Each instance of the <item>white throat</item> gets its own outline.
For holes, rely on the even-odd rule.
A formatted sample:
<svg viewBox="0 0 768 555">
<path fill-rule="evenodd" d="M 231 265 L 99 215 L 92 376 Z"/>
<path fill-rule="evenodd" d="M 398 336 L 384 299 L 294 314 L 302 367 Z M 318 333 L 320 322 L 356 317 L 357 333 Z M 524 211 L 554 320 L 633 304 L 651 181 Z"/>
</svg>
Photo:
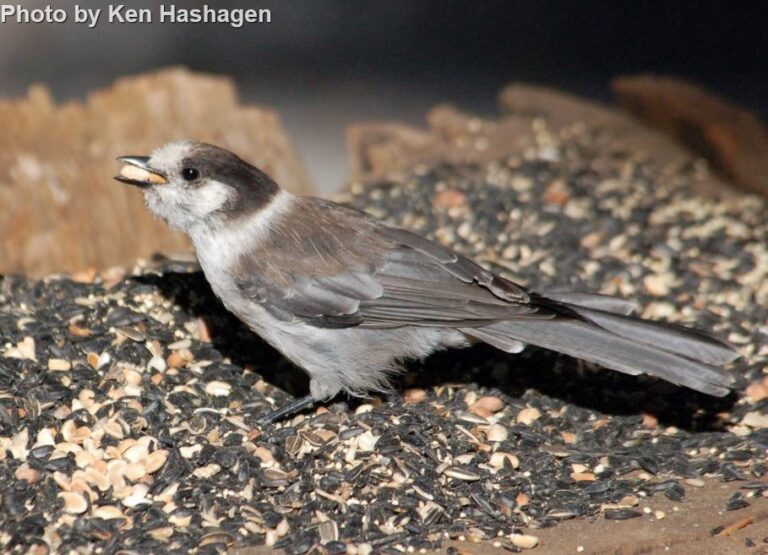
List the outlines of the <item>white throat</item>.
<svg viewBox="0 0 768 555">
<path fill-rule="evenodd" d="M 263 239 L 273 226 L 287 213 L 295 197 L 285 190 L 279 190 L 269 203 L 257 212 L 234 222 L 222 222 L 212 225 L 208 222 L 193 226 L 188 230 L 202 267 L 205 273 L 220 271 L 230 268 L 240 255 L 246 251 L 258 248 Z"/>
<path fill-rule="evenodd" d="M 231 188 L 224 184 L 217 181 L 209 181 L 199 188 L 184 190 L 173 184 L 163 185 L 147 190 L 144 195 L 146 205 L 153 213 L 167 222 L 170 226 L 189 233 L 191 229 L 204 221 L 230 201 L 233 193 Z"/>
</svg>

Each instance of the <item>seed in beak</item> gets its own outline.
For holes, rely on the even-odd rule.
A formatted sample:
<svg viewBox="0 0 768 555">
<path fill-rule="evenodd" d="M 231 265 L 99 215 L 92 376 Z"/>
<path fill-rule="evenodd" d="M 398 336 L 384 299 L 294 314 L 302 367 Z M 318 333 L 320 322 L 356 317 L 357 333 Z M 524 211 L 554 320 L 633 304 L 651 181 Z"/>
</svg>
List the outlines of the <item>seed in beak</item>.
<svg viewBox="0 0 768 555">
<path fill-rule="evenodd" d="M 120 175 L 125 178 L 131 180 L 145 182 L 149 184 L 155 184 L 159 185 L 168 183 L 166 179 L 160 175 L 136 166 L 125 164 L 120 171 Z"/>
</svg>

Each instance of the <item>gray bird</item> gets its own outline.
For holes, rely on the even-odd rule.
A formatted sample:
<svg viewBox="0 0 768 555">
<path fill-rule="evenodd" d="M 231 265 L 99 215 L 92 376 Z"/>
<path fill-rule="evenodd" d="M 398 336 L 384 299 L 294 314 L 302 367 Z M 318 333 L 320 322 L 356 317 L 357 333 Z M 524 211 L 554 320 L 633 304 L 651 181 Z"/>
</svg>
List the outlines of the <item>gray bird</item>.
<svg viewBox="0 0 768 555">
<path fill-rule="evenodd" d="M 148 209 L 172 226 L 189 234 L 207 281 L 228 310 L 310 376 L 310 394 L 261 419 L 264 424 L 345 392 L 355 396 L 386 389 L 388 379 L 403 360 L 423 358 L 436 350 L 465 347 L 480 341 L 510 353 L 520 352 L 528 343 L 632 375 L 647 374 L 715 396 L 726 396 L 733 378 L 719 367 L 738 357 L 731 346 L 705 333 L 674 325 L 643 320 L 631 315 L 635 304 L 603 295 L 567 293 L 539 294 L 495 274 L 450 249 L 408 231 L 387 225 L 361 212 L 319 198 L 295 196 L 281 189 L 269 176 L 228 151 L 208 144 L 182 141 L 163 146 L 148 156 L 126 156 L 118 159 L 125 164 L 116 180 L 142 188 Z"/>
</svg>

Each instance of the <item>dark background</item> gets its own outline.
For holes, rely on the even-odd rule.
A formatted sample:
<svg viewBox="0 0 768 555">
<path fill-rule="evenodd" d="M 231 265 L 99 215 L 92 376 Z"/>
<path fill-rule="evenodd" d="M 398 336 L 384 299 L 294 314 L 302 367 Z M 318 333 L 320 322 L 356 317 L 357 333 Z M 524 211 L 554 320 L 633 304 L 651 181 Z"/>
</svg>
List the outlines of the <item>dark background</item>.
<svg viewBox="0 0 768 555">
<path fill-rule="evenodd" d="M 354 121 L 377 119 L 401 120 L 419 125 L 427 108 L 444 100 L 481 114 L 493 114 L 497 91 L 512 80 L 546 84 L 609 102 L 609 79 L 618 74 L 651 72 L 682 77 L 706 86 L 766 117 L 768 113 L 768 2 L 701 2 L 517 1 L 453 2 L 435 0 L 349 1 L 348 0 L 209 2 L 212 7 L 271 8 L 272 22 L 235 29 L 225 24 L 107 24 L 103 19 L 95 30 L 71 22 L 72 3 L 54 3 L 70 12 L 70 22 L 63 24 L 0 24 L 0 95 L 21 95 L 31 82 L 47 82 L 58 99 L 81 98 L 89 88 L 107 86 L 115 77 L 179 63 L 198 70 L 229 74 L 237 80 L 245 99 L 276 107 L 320 188 L 327 192 L 339 187 L 345 178 L 344 127 Z M 129 7 L 152 7 L 157 15 L 157 2 L 125 2 Z M 106 3 L 83 1 L 81 6 L 106 8 Z M 27 8 L 46 6 L 46 2 L 21 2 Z M 197 7 L 199 2 L 176 2 L 177 7 Z"/>
</svg>

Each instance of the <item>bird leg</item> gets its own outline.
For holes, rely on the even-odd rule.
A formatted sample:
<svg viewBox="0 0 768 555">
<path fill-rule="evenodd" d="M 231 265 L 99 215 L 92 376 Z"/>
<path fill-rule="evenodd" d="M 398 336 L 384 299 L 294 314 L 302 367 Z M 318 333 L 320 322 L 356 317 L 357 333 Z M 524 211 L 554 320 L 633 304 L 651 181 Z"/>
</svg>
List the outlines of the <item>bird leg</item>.
<svg viewBox="0 0 768 555">
<path fill-rule="evenodd" d="M 293 400 L 293 401 L 273 411 L 268 413 L 256 421 L 259 426 L 263 426 L 284 419 L 304 410 L 311 408 L 316 404 L 316 400 L 311 395 L 307 395 Z"/>
</svg>

